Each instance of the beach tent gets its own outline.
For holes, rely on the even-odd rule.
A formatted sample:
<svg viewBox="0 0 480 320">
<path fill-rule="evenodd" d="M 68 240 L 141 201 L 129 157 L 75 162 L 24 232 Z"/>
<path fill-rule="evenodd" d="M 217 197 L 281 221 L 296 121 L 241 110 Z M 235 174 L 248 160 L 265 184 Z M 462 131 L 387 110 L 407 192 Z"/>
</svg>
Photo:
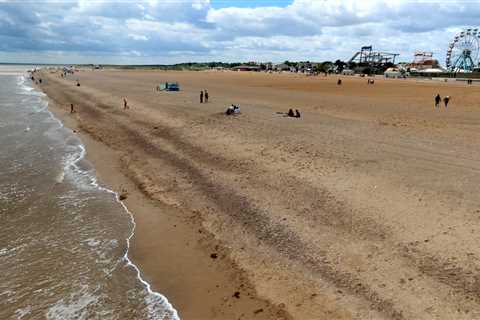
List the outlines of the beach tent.
<svg viewBox="0 0 480 320">
<path fill-rule="evenodd" d="M 159 89 L 165 91 L 179 91 L 180 89 L 178 83 L 172 83 L 166 82 L 159 85 Z"/>
</svg>

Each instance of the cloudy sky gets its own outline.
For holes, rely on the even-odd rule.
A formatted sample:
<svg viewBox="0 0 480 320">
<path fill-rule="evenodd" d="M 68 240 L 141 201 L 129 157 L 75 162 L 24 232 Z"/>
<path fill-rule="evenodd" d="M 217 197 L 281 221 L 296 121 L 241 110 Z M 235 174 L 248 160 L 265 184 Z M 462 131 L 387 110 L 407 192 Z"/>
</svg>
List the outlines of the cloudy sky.
<svg viewBox="0 0 480 320">
<path fill-rule="evenodd" d="M 319 61 L 341 59 L 347 60 L 363 45 L 373 45 L 374 49 L 401 54 L 400 61 L 410 61 L 415 50 L 433 51 L 435 56 L 444 64 L 446 48 L 456 33 L 467 27 L 480 27 L 480 4 L 475 1 L 454 1 L 352 0 L 189 0 L 102 1 L 92 0 L 60 1 L 0 0 L 0 62 L 92 63 L 145 64 L 161 64 L 191 61 L 267 61 L 302 60 Z"/>
</svg>

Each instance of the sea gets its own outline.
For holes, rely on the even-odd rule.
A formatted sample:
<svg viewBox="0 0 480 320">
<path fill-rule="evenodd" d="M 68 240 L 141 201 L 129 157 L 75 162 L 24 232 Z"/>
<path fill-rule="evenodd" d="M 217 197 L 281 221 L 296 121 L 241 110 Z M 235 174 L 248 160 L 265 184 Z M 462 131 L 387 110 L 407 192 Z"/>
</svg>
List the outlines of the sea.
<svg viewBox="0 0 480 320">
<path fill-rule="evenodd" d="M 128 257 L 129 242 L 134 233 L 135 223 L 132 215 L 120 201 L 117 194 L 103 186 L 97 181 L 94 168 L 85 158 L 86 151 L 80 139 L 49 112 L 44 94 L 34 89 L 27 73 L 33 66 L 22 66 L 0 65 L 0 319 L 103 319 L 179 319 L 177 312 L 163 295 L 151 290 L 150 284 L 143 280 L 141 272 Z"/>
</svg>

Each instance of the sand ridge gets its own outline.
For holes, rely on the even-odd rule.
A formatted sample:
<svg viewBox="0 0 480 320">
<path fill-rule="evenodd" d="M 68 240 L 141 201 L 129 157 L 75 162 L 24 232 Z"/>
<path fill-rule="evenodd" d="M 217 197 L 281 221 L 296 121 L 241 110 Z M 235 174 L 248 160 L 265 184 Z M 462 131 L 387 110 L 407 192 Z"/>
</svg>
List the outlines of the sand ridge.
<svg viewBox="0 0 480 320">
<path fill-rule="evenodd" d="M 201 227 L 208 236 L 202 239 L 203 244 L 193 250 L 207 256 L 212 247 L 225 248 L 222 258 L 241 272 L 248 293 L 271 302 L 274 307 L 263 307 L 267 312 L 253 313 L 251 305 L 241 306 L 227 316 L 228 307 L 206 310 L 202 318 L 225 318 L 290 317 L 301 319 L 476 319 L 480 314 L 476 283 L 479 251 L 476 247 L 479 209 L 475 189 L 479 179 L 480 155 L 474 147 L 478 137 L 480 113 L 475 109 L 480 93 L 479 87 L 447 83 L 380 80 L 368 87 L 365 79 L 345 78 L 342 86 L 337 86 L 335 78 L 224 72 L 215 72 L 83 71 L 67 80 L 55 74 L 45 74 L 42 88 L 59 107 L 72 102 L 78 105 L 78 113 L 69 117 L 82 133 L 112 150 L 107 156 L 119 163 L 118 168 L 131 184 L 154 203 L 174 212 L 186 230 Z M 147 239 L 134 240 L 133 252 L 147 276 L 156 274 Z M 172 299 L 191 320 L 197 318 L 182 298 L 182 290 L 173 284 L 169 289 L 154 281 L 154 287 Z M 178 93 L 154 92 L 156 83 L 178 80 L 183 90 Z M 438 92 L 453 97 L 449 109 L 433 110 L 433 97 Z M 225 118 L 222 112 L 229 103 L 240 104 L 242 116 Z M 304 114 L 301 119 L 284 118 L 275 113 L 297 107 Z M 198 102 L 198 93 L 207 87 L 212 101 L 201 106 Z M 126 112 L 121 109 L 121 99 L 127 95 L 132 108 Z M 76 78 L 82 83 L 80 89 L 73 85 Z M 150 216 L 162 215 L 159 210 Z"/>
</svg>

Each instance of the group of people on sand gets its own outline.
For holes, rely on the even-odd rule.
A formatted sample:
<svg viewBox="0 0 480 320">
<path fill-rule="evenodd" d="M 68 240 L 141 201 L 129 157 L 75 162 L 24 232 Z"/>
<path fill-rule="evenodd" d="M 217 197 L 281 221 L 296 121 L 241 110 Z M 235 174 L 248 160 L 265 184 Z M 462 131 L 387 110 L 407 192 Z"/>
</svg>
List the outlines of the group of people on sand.
<svg viewBox="0 0 480 320">
<path fill-rule="evenodd" d="M 236 105 L 232 104 L 228 107 L 225 112 L 226 115 L 231 115 L 240 114 L 240 107 Z M 298 118 L 302 117 L 298 109 L 292 110 L 294 109 L 289 109 L 290 110 L 286 113 L 285 114 L 284 112 L 285 116 L 291 117 Z M 200 92 L 200 103 L 207 103 L 209 98 L 208 90 L 204 90 Z M 125 110 L 130 109 L 130 106 L 126 97 L 122 97 L 123 105 L 123 109 Z M 70 113 L 75 113 L 76 111 L 73 103 L 71 103 L 70 106 Z"/>
<path fill-rule="evenodd" d="M 439 93 L 435 97 L 435 108 L 439 108 L 441 103 L 442 99 Z M 443 99 L 444 105 L 446 109 L 448 106 L 449 100 L 450 102 L 450 98 L 449 96 L 445 96 Z"/>
<path fill-rule="evenodd" d="M 225 112 L 226 115 L 231 115 L 240 114 L 240 107 L 236 105 L 233 104 L 227 108 Z M 206 89 L 200 92 L 200 103 L 208 103 L 209 98 L 209 94 L 207 90 Z M 298 109 L 292 110 L 294 109 L 289 109 L 288 113 L 284 114 L 289 117 L 299 118 L 302 116 L 301 115 Z M 123 109 L 125 110 L 130 109 L 130 106 L 126 97 L 122 97 L 123 105 Z M 76 111 L 72 102 L 70 105 L 70 113 L 75 113 Z M 77 86 L 81 86 L 78 80 L 77 81 Z"/>
<path fill-rule="evenodd" d="M 208 91 L 205 88 L 205 90 L 200 92 L 200 103 L 208 103 L 209 97 Z"/>
</svg>

